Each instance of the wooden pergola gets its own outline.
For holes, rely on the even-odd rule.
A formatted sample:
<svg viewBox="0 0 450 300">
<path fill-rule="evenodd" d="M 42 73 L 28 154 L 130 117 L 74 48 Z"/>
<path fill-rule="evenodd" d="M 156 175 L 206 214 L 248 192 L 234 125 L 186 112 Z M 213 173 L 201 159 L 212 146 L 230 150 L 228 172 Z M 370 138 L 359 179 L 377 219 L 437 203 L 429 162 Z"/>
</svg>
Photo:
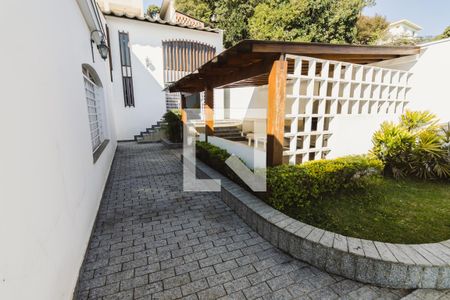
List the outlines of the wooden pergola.
<svg viewBox="0 0 450 300">
<path fill-rule="evenodd" d="M 368 64 L 410 55 L 420 54 L 420 47 L 365 46 L 273 41 L 272 41 L 245 40 L 221 53 L 192 73 L 182 78 L 168 87 L 171 92 L 182 92 L 182 110 L 187 106 L 183 93 L 192 93 L 205 92 L 205 136 L 214 136 L 214 122 L 213 115 L 214 103 L 213 92 L 214 88 L 255 87 L 268 84 L 267 128 L 267 166 L 281 165 L 282 161 L 287 74 L 294 69 L 294 61 L 286 59 L 286 55 L 297 55 L 360 64 Z M 184 122 L 187 117 L 182 113 Z"/>
</svg>

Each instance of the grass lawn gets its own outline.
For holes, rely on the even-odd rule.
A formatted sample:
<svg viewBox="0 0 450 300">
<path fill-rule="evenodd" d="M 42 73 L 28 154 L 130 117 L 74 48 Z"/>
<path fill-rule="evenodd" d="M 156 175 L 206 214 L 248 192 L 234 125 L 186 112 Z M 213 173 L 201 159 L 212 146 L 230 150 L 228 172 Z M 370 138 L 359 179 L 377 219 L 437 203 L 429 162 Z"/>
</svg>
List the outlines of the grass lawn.
<svg viewBox="0 0 450 300">
<path fill-rule="evenodd" d="M 381 179 L 379 183 L 368 193 L 364 195 L 343 195 L 333 199 L 326 199 L 315 202 L 310 210 L 294 211 L 285 212 L 292 217 L 314 226 L 345 235 L 360 238 L 395 243 L 404 243 L 408 244 L 437 242 L 450 239 L 450 183 L 425 182 L 408 180 L 397 181 L 392 179 Z"/>
</svg>

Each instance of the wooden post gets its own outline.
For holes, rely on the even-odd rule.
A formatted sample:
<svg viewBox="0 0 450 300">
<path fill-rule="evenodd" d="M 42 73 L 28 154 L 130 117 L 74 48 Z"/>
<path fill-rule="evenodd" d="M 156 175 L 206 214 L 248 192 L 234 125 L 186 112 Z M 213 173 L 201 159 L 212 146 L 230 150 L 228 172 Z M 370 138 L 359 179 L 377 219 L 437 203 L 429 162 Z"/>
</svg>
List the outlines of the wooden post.
<svg viewBox="0 0 450 300">
<path fill-rule="evenodd" d="M 209 87 L 208 86 L 205 90 L 205 105 L 204 109 L 205 115 L 205 131 L 206 143 L 208 140 L 208 136 L 213 136 L 214 134 L 214 89 Z"/>
<path fill-rule="evenodd" d="M 288 66 L 287 61 L 281 60 L 276 60 L 273 65 L 269 76 L 268 93 L 267 122 L 267 167 L 272 166 L 281 165 L 283 161 L 283 147 L 284 135 L 285 113 L 286 88 L 287 70 Z"/>
<path fill-rule="evenodd" d="M 182 92 L 181 95 L 181 120 L 182 122 L 181 127 L 182 125 L 181 132 L 182 132 L 181 135 L 182 140 L 185 141 L 187 140 L 187 120 L 186 101 L 186 97 Z"/>
<path fill-rule="evenodd" d="M 186 103 L 186 96 L 183 94 L 181 94 L 181 119 L 183 124 L 186 124 L 187 120 Z"/>
</svg>

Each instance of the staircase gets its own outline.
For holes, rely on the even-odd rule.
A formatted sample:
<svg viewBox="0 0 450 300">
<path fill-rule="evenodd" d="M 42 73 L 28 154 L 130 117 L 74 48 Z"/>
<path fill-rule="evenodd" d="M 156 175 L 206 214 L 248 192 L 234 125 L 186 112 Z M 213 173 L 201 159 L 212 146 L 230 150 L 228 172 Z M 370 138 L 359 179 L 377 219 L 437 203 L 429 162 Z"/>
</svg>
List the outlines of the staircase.
<svg viewBox="0 0 450 300">
<path fill-rule="evenodd" d="M 230 125 L 232 126 L 229 125 L 225 126 L 220 126 L 214 127 L 214 136 L 222 138 L 233 141 L 246 141 L 246 138 L 241 135 L 241 128 L 238 126 Z"/>
<path fill-rule="evenodd" d="M 137 143 L 151 143 L 160 142 L 163 135 L 162 126 L 166 124 L 165 122 L 161 120 L 162 121 L 158 121 L 156 125 L 152 125 L 152 127 L 151 128 L 147 128 L 146 131 L 141 132 L 139 135 L 135 135 L 134 138 Z"/>
</svg>

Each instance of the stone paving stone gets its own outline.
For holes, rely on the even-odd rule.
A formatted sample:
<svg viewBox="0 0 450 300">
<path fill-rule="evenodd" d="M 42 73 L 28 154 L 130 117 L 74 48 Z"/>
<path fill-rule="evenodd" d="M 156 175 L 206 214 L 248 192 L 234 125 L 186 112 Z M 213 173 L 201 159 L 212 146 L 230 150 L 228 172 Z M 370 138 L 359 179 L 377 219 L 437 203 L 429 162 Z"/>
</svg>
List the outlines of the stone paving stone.
<svg viewBox="0 0 450 300">
<path fill-rule="evenodd" d="M 222 262 L 223 261 L 221 257 L 218 254 L 217 256 L 207 257 L 209 258 L 202 259 L 199 261 L 200 267 L 204 268 L 205 267 L 214 265 Z"/>
<path fill-rule="evenodd" d="M 193 271 L 190 272 L 190 276 L 193 281 L 210 276 L 216 274 L 216 273 L 213 267 L 211 266 L 208 267 Z"/>
<path fill-rule="evenodd" d="M 243 290 L 245 296 L 249 299 L 255 299 L 259 297 L 261 297 L 271 292 L 271 291 L 267 283 L 263 282 L 261 283 L 253 286 Z"/>
<path fill-rule="evenodd" d="M 189 274 L 182 274 L 184 275 L 180 275 L 173 277 L 168 278 L 163 280 L 163 283 L 164 289 L 172 289 L 170 288 L 181 286 L 190 282 L 190 278 Z"/>
<path fill-rule="evenodd" d="M 293 296 L 294 295 L 301 295 L 309 293 L 315 290 L 316 290 L 316 288 L 310 281 L 306 280 L 305 280 L 298 283 L 292 285 L 287 288 Z"/>
<path fill-rule="evenodd" d="M 337 299 L 339 298 L 338 294 L 337 294 L 331 289 L 327 287 L 324 287 L 307 295 L 314 300 Z M 368 298 L 363 298 L 366 299 Z"/>
<path fill-rule="evenodd" d="M 256 272 L 256 269 L 250 264 L 239 267 L 235 268 L 236 269 L 231 270 L 231 273 L 235 279 L 237 279 L 248 275 Z"/>
<path fill-rule="evenodd" d="M 144 286 L 140 287 L 134 289 L 134 295 L 136 298 L 140 298 L 146 296 L 150 296 L 158 292 L 161 292 L 163 289 L 163 285 L 161 281 L 160 282 L 152 283 L 148 284 Z"/>
<path fill-rule="evenodd" d="M 288 274 L 286 274 L 274 278 L 267 281 L 268 284 L 273 291 L 276 291 L 280 289 L 288 286 L 294 283 L 294 281 L 290 278 Z"/>
<path fill-rule="evenodd" d="M 360 288 L 363 284 L 358 282 L 346 279 L 346 280 L 341 281 L 330 285 L 330 288 L 335 292 L 341 296 L 343 296 L 351 292 Z"/>
<path fill-rule="evenodd" d="M 275 292 L 263 296 L 263 300 L 288 300 L 293 299 L 293 297 L 289 292 L 289 291 L 285 289 L 282 289 Z"/>
<path fill-rule="evenodd" d="M 221 273 L 238 267 L 237 263 L 233 260 L 229 261 L 228 261 L 214 265 L 214 267 L 217 273 Z"/>
<path fill-rule="evenodd" d="M 102 286 L 104 287 L 99 287 L 91 289 L 89 293 L 89 298 L 91 299 L 100 298 L 100 297 L 109 295 L 119 293 L 120 283 L 116 282 L 118 283 L 113 283 L 108 285 Z"/>
<path fill-rule="evenodd" d="M 129 291 L 124 291 L 111 295 L 104 297 L 103 300 L 129 300 L 133 299 L 133 290 L 127 290 Z"/>
<path fill-rule="evenodd" d="M 163 292 L 156 293 L 151 297 L 154 299 L 168 299 L 166 300 L 173 299 L 177 299 L 181 298 L 182 294 L 181 289 L 178 287 L 172 289 L 161 291 Z"/>
<path fill-rule="evenodd" d="M 208 284 L 211 286 L 214 286 L 228 282 L 233 280 L 233 278 L 230 272 L 228 271 L 222 273 L 210 276 L 207 277 Z"/>
<path fill-rule="evenodd" d="M 175 266 L 175 271 L 177 275 L 183 274 L 192 271 L 199 269 L 199 263 L 196 261 L 193 262 L 179 265 Z"/>
<path fill-rule="evenodd" d="M 202 280 L 194 281 L 182 286 L 181 288 L 184 296 L 189 295 L 208 288 L 208 284 L 206 280 L 207 279 L 200 279 Z"/>
<path fill-rule="evenodd" d="M 128 279 L 122 280 L 120 283 L 120 289 L 122 290 L 126 290 L 141 286 L 142 286 L 149 283 L 148 276 L 146 275 L 142 275 L 144 276 L 135 277 Z"/>
<path fill-rule="evenodd" d="M 245 300 L 247 299 L 244 295 L 242 291 L 238 291 L 240 292 L 233 293 L 220 298 L 218 299 L 221 300 Z"/>
<path fill-rule="evenodd" d="M 160 271 L 160 264 L 158 263 L 155 263 L 151 264 L 134 269 L 135 275 L 136 276 L 140 276 L 146 274 L 153 273 L 159 271 Z"/>
<path fill-rule="evenodd" d="M 227 294 L 223 286 L 215 286 L 197 293 L 198 299 L 202 300 L 206 300 L 215 299 L 219 298 Z"/>
<path fill-rule="evenodd" d="M 259 272 L 251 274 L 252 275 L 247 276 L 247 278 L 251 283 L 253 285 L 266 281 L 274 277 L 268 270 L 264 270 Z"/>
<path fill-rule="evenodd" d="M 296 260 L 275 248 L 243 222 L 220 198 L 218 193 L 182 192 L 182 168 L 178 151 L 168 150 L 159 144 L 120 143 L 118 147 L 82 268 L 74 299 L 263 299 L 303 299 L 335 297 L 339 296 L 345 299 L 399 299 L 412 291 L 377 288 L 323 272 L 307 264 Z M 269 218 L 287 226 L 285 230 L 305 235 L 311 234 L 312 228 L 299 222 L 291 222 L 280 214 L 272 214 Z M 246 202 L 252 207 L 268 212 L 267 205 L 248 198 Z M 342 241 L 337 234 L 332 245 L 336 248 L 347 248 L 347 240 Z M 316 234 L 315 238 L 321 238 L 323 243 L 330 244 L 331 237 Z M 385 256 L 390 254 L 390 250 L 377 248 Z M 233 187 L 234 193 L 243 194 L 242 189 Z M 441 298 L 450 296 L 440 291 Z M 296 247 L 291 241 L 288 247 Z M 436 294 L 428 292 L 430 297 Z"/>
<path fill-rule="evenodd" d="M 250 281 L 246 278 L 242 278 L 229 282 L 225 283 L 224 286 L 224 287 L 229 295 L 235 292 L 239 291 L 243 289 L 251 286 L 251 285 Z"/>
</svg>

